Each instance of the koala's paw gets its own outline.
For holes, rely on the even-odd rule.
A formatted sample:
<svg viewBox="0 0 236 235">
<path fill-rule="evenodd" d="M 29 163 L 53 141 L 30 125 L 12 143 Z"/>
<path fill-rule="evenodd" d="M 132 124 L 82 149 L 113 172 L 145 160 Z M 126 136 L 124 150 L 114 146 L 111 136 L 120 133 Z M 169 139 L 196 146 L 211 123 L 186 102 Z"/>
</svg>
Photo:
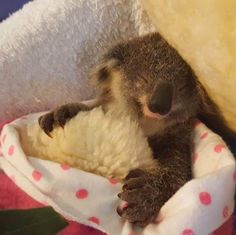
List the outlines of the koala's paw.
<svg viewBox="0 0 236 235">
<path fill-rule="evenodd" d="M 161 186 L 158 182 L 157 176 L 144 171 L 139 169 L 131 171 L 126 177 L 122 192 L 118 194 L 119 198 L 127 202 L 127 206 L 123 208 L 118 208 L 117 211 L 120 216 L 124 219 L 139 226 L 145 226 L 152 222 L 154 222 L 158 215 L 160 209 L 163 205 L 163 200 L 160 200 L 163 195 L 159 195 L 166 193 L 162 191 Z"/>
<path fill-rule="evenodd" d="M 67 104 L 69 105 L 65 105 L 61 106 L 55 110 L 44 115 L 40 117 L 38 121 L 40 126 L 44 131 L 47 135 L 51 137 L 50 133 L 51 133 L 55 125 L 60 125 L 58 126 L 64 127 L 67 121 L 74 117 L 78 112 L 83 110 L 83 106 L 82 106 L 78 104 Z"/>
</svg>

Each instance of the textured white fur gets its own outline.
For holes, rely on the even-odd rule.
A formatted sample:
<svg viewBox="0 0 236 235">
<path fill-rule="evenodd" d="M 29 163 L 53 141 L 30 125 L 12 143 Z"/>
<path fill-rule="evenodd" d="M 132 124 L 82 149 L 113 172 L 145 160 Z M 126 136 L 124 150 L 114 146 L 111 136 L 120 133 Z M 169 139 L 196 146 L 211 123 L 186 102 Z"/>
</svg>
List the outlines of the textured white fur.
<svg viewBox="0 0 236 235">
<path fill-rule="evenodd" d="M 27 124 L 26 132 L 22 129 L 22 145 L 27 155 L 34 156 L 62 163 L 66 163 L 74 167 L 108 177 L 123 179 L 131 169 L 149 167 L 153 164 L 152 154 L 147 142 L 142 131 L 137 122 L 131 120 L 129 116 L 111 111 L 104 113 L 100 107 L 88 112 L 81 112 L 67 123 L 64 128 L 56 127 L 52 133 L 52 138 L 48 137 L 39 126 L 37 122 Z"/>
</svg>

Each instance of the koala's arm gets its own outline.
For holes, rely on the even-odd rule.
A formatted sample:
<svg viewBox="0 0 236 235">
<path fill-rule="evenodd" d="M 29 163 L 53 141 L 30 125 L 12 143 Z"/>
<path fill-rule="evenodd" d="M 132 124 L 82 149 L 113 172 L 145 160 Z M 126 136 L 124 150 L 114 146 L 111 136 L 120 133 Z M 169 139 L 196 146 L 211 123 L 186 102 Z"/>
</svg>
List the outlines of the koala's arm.
<svg viewBox="0 0 236 235">
<path fill-rule="evenodd" d="M 181 187 L 192 178 L 191 163 L 191 128 L 189 124 L 180 124 L 177 126 L 172 128 L 163 135 L 159 137 L 154 137 L 149 139 L 149 143 L 153 151 L 154 156 L 157 161 L 156 167 L 147 170 L 139 169 L 134 170 L 129 173 L 125 180 L 125 183 L 123 187 L 123 191 L 118 195 L 121 199 L 128 202 L 128 207 L 122 209 L 118 209 L 118 213 L 125 219 L 142 226 L 149 224 L 151 222 L 155 221 L 161 208 L 170 197 Z"/>
<path fill-rule="evenodd" d="M 158 175 L 162 175 L 164 180 L 163 183 L 163 187 L 167 186 L 165 194 L 171 196 L 182 186 L 188 181 L 192 178 L 191 158 L 192 152 L 192 137 L 191 139 L 192 131 L 192 126 L 189 122 L 189 124 L 178 124 L 159 138 L 149 139 L 149 143 L 153 151 L 155 159 L 157 160 L 159 168 L 157 172 Z M 156 179 L 161 181 L 160 177 Z M 154 170 L 153 170 L 155 175 L 155 168 Z"/>
<path fill-rule="evenodd" d="M 52 132 L 54 126 L 57 125 L 64 127 L 67 121 L 74 117 L 76 115 L 81 111 L 89 111 L 96 107 L 100 106 L 102 104 L 102 100 L 98 98 L 96 100 L 84 103 L 71 103 L 63 105 L 48 113 L 40 117 L 38 121 L 40 126 L 44 131 L 46 134 L 50 136 L 50 132 Z"/>
</svg>

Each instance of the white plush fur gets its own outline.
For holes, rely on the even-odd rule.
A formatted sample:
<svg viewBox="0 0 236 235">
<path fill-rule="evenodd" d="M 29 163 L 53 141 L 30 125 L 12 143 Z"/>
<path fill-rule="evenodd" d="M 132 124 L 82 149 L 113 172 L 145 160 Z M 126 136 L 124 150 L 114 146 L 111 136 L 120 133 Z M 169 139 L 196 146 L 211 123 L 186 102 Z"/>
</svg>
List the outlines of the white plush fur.
<svg viewBox="0 0 236 235">
<path fill-rule="evenodd" d="M 142 131 L 137 122 L 130 119 L 130 117 L 124 114 L 120 114 L 110 111 L 105 114 L 100 107 L 88 112 L 81 112 L 67 123 L 64 128 L 56 127 L 52 133 L 52 138 L 48 137 L 40 128 L 37 121 L 27 125 L 26 132 L 21 131 L 23 148 L 27 155 L 36 156 L 40 158 L 48 159 L 54 161 L 68 164 L 79 169 L 91 172 L 107 177 L 111 177 L 119 179 L 123 179 L 131 169 L 139 167 L 150 167 L 153 163 L 151 151 Z"/>
</svg>

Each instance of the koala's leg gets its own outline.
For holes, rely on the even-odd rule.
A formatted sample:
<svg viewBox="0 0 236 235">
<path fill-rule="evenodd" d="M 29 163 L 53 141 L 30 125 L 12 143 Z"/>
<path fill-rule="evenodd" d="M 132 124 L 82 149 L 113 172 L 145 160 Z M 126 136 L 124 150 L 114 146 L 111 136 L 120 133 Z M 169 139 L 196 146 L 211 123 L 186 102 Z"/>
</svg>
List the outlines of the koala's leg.
<svg viewBox="0 0 236 235">
<path fill-rule="evenodd" d="M 152 148 L 154 155 L 157 160 L 157 167 L 147 170 L 140 169 L 132 170 L 126 177 L 122 192 L 118 196 L 123 200 L 128 202 L 128 206 L 122 209 L 118 208 L 117 211 L 119 215 L 131 222 L 143 226 L 155 221 L 161 208 L 172 195 L 181 187 L 192 178 L 191 161 L 191 128 L 186 125 L 179 124 L 171 130 L 160 137 L 150 139 L 149 143 Z"/>
<path fill-rule="evenodd" d="M 40 117 L 38 121 L 40 126 L 44 131 L 46 134 L 50 136 L 50 133 L 53 129 L 55 125 L 60 125 L 58 126 L 64 127 L 67 121 L 74 117 L 78 112 L 83 111 L 89 111 L 96 107 L 100 105 L 101 104 L 98 100 L 93 102 L 85 104 L 83 103 L 71 103 L 64 105 L 63 105 L 48 113 Z"/>
</svg>

